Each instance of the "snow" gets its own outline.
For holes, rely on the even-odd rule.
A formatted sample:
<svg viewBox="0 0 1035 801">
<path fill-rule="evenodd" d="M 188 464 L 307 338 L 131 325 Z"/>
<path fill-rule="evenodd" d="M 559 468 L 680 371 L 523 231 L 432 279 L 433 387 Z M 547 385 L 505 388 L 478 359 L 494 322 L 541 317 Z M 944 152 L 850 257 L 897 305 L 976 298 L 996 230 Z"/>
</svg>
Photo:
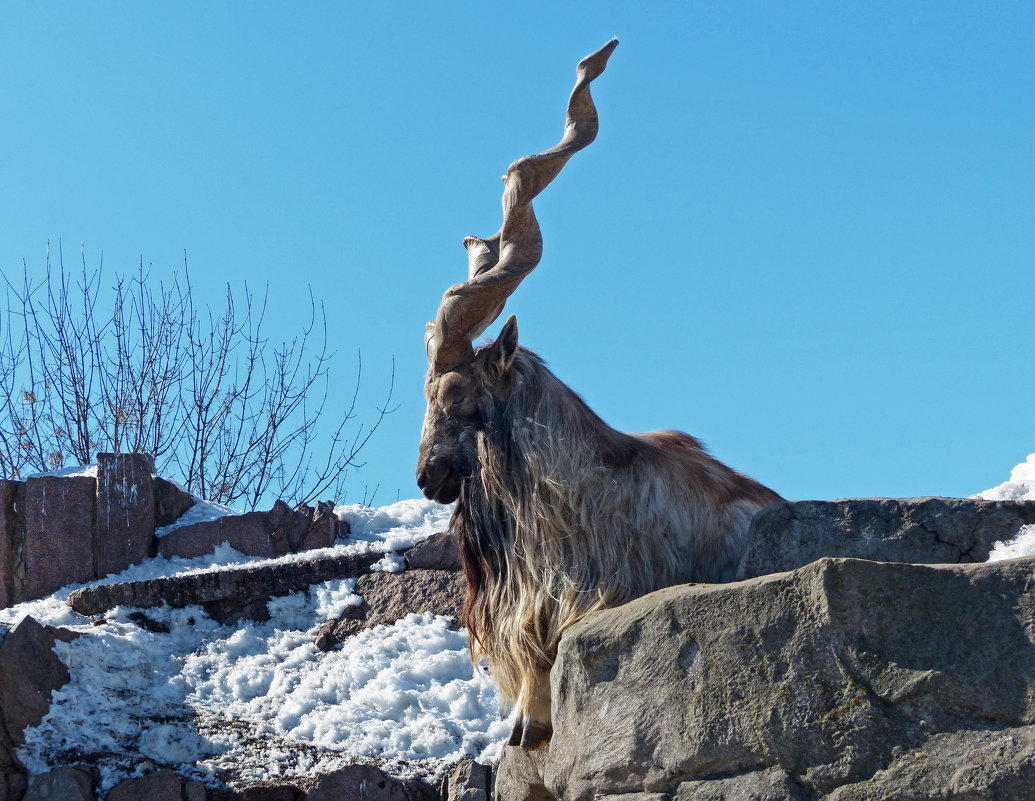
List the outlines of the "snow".
<svg viewBox="0 0 1035 801">
<path fill-rule="evenodd" d="M 72 477 L 79 476 L 97 478 L 97 464 L 79 465 L 71 466 L 49 471 L 30 474 L 18 479 L 23 481 L 30 478 L 49 477 Z"/>
<path fill-rule="evenodd" d="M 988 500 L 1035 501 L 1035 452 L 1027 456 L 1026 460 L 1013 468 L 1009 480 L 997 486 L 972 496 Z M 1035 525 L 1023 526 L 1014 539 L 996 543 L 989 556 L 989 562 L 1028 556 L 1035 556 Z"/>
<path fill-rule="evenodd" d="M 1035 452 L 1028 455 L 1026 460 L 1012 469 L 1009 480 L 997 486 L 982 492 L 975 496 L 987 500 L 1035 500 Z"/>
<path fill-rule="evenodd" d="M 178 528 L 202 522 L 208 522 L 223 516 L 244 514 L 243 512 L 224 505 L 194 497 L 195 504 L 172 524 L 156 529 L 155 534 L 157 538 L 162 538 Z"/>
<path fill-rule="evenodd" d="M 997 542 L 989 554 L 989 562 L 1035 555 L 1035 525 L 1029 525 L 1021 528 L 1018 534 L 1013 539 L 1003 542 Z"/>
<path fill-rule="evenodd" d="M 145 609 L 150 627 L 138 626 L 139 610 L 117 606 L 99 624 L 72 611 L 65 601 L 75 585 L 44 598 L 0 611 L 0 622 L 13 623 L 28 613 L 43 623 L 62 626 L 81 634 L 71 644 L 58 643 L 54 650 L 69 668 L 72 680 L 53 694 L 50 711 L 38 727 L 27 729 L 19 757 L 33 775 L 87 756 L 101 771 L 103 792 L 123 779 L 154 769 L 146 760 L 215 785 L 231 777 L 240 783 L 286 779 L 328 771 L 357 760 L 376 760 L 389 774 L 436 776 L 458 760 L 471 757 L 487 763 L 496 758 L 510 727 L 500 716 L 500 698 L 490 677 L 470 663 L 466 630 L 458 630 L 451 619 L 430 614 L 411 614 L 389 626 L 378 626 L 350 638 L 339 650 L 323 653 L 313 644 L 319 626 L 361 600 L 353 592 L 355 579 L 336 579 L 269 601 L 271 620 L 220 626 L 199 607 Z M 399 570 L 406 564 L 395 552 L 446 528 L 451 509 L 423 500 L 408 500 L 374 510 L 353 504 L 335 510 L 350 523 L 352 535 L 331 548 L 262 562 L 290 561 L 327 553 L 385 552 L 380 569 Z M 153 559 L 93 584 L 179 574 L 255 561 L 224 546 L 200 559 Z M 232 513 L 207 506 L 204 514 Z"/>
</svg>

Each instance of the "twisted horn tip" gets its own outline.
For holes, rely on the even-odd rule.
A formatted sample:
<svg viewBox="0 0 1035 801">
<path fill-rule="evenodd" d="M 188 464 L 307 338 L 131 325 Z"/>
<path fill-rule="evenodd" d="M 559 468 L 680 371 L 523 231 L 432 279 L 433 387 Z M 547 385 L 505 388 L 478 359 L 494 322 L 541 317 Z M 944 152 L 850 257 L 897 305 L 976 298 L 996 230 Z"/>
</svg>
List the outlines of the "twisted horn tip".
<svg viewBox="0 0 1035 801">
<path fill-rule="evenodd" d="M 577 66 L 577 75 L 592 80 L 599 76 L 604 70 L 609 58 L 619 43 L 618 38 L 614 38 L 598 50 L 582 59 Z"/>
</svg>

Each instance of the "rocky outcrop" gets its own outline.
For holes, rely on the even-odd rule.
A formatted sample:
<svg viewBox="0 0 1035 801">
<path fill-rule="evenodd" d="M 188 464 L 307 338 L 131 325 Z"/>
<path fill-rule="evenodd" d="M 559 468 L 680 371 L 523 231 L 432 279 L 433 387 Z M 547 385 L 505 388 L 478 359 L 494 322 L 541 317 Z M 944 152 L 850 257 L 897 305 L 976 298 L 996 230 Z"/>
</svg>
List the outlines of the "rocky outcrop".
<svg viewBox="0 0 1035 801">
<path fill-rule="evenodd" d="M 544 786 L 564 801 L 648 792 L 684 798 L 762 797 L 854 799 L 932 797 L 905 787 L 952 786 L 966 798 L 1024 798 L 1003 788 L 1035 786 L 1035 557 L 991 564 L 948 566 L 888 564 L 852 559 L 824 559 L 794 571 L 723 586 L 692 585 L 668 589 L 587 618 L 564 634 L 553 676 L 554 735 L 544 766 Z"/>
<path fill-rule="evenodd" d="M 316 801 L 337 798 L 531 801 L 745 799 L 780 801 L 931 799 L 1029 799 L 1035 782 L 1035 558 L 983 564 L 992 546 L 1035 521 L 1035 504 L 948 499 L 858 499 L 775 504 L 755 518 L 739 583 L 674 587 L 588 617 L 564 634 L 553 676 L 554 737 L 549 747 L 533 752 L 506 746 L 494 771 L 468 760 L 452 768 L 437 785 L 388 776 L 379 765 L 359 764 L 302 779 L 217 791 L 158 767 L 114 786 L 105 797 L 221 801 Z M 317 644 L 326 650 L 366 628 L 418 611 L 457 616 L 466 587 L 454 538 L 442 533 L 404 553 L 408 570 L 398 573 L 370 572 L 382 553 L 290 560 L 79 589 L 69 597 L 76 611 L 96 616 L 115 606 L 200 605 L 222 623 L 264 614 L 267 599 L 336 578 L 357 577 L 354 593 L 362 600 L 319 630 Z M 94 797 L 97 775 L 85 764 L 59 767 L 28 782 L 14 755 L 25 727 L 39 722 L 49 706 L 50 693 L 69 677 L 53 646 L 70 634 L 25 619 L 0 639 L 0 800 Z M 329 507 L 291 509 L 282 503 L 269 512 L 237 516 L 242 539 L 269 556 L 332 541 L 339 526 Z M 53 497 L 50 485 L 0 484 L 0 560 L 25 559 L 27 497 Z M 95 522 L 100 497 L 119 509 L 127 505 L 137 473 L 123 471 L 93 496 Z M 216 535 L 233 540 L 232 528 L 205 525 L 177 537 L 186 549 L 214 547 Z M 144 627 L 162 627 L 140 610 L 128 616 Z M 99 553 L 97 529 L 90 531 L 92 559 Z M 124 531 L 109 519 L 105 537 Z"/>
<path fill-rule="evenodd" d="M 740 569 L 740 578 L 748 578 L 796 569 L 823 557 L 858 558 L 880 561 L 934 564 L 973 563 L 986 561 L 995 542 L 1011 539 L 1023 525 L 1035 524 L 1035 503 L 930 497 L 907 499 L 870 498 L 829 501 L 804 501 L 775 503 L 760 511 L 753 520 L 746 537 L 747 547 Z"/>
</svg>

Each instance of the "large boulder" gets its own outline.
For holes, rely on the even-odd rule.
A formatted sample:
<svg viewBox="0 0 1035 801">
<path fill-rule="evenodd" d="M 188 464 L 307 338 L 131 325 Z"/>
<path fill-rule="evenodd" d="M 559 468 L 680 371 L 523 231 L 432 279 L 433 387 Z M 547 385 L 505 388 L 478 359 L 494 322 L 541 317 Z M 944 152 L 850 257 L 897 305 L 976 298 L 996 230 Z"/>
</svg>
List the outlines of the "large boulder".
<svg viewBox="0 0 1035 801">
<path fill-rule="evenodd" d="M 763 509 L 753 518 L 746 537 L 746 551 L 740 567 L 739 578 L 747 578 L 795 569 L 823 557 L 858 558 L 878 561 L 934 564 L 985 562 L 996 542 L 1012 539 L 1023 526 L 1035 523 L 1035 502 L 1001 501 L 930 497 L 906 499 L 870 498 L 817 501 L 777 502 Z"/>
<path fill-rule="evenodd" d="M 0 642 L 0 716 L 7 734 L 15 745 L 23 745 L 25 728 L 38 725 L 49 710 L 52 692 L 68 682 L 70 675 L 67 668 L 53 651 L 56 640 L 69 642 L 78 635 L 66 630 L 43 626 L 27 615 L 21 619 Z"/>
<path fill-rule="evenodd" d="M 416 544 L 404 553 L 408 569 L 459 570 L 461 565 L 460 560 L 459 545 L 456 537 L 450 532 L 442 532 Z"/>
<path fill-rule="evenodd" d="M 339 801 L 343 799 L 354 799 L 366 801 L 431 801 L 439 796 L 435 789 L 419 778 L 400 779 L 389 776 L 374 764 L 351 764 L 330 773 L 308 778 L 302 783 L 306 801 Z"/>
<path fill-rule="evenodd" d="M 93 801 L 96 796 L 95 788 L 98 782 L 98 773 L 96 769 L 85 766 L 61 766 L 35 777 L 30 785 L 22 801 Z"/>
<path fill-rule="evenodd" d="M 554 735 L 544 768 L 544 785 L 566 801 L 629 793 L 676 793 L 679 798 L 914 798 L 1020 799 L 1010 788 L 1031 787 L 1035 750 L 1035 561 L 1035 557 L 988 564 L 926 566 L 826 558 L 798 570 L 726 585 L 692 585 L 670 588 L 588 617 L 564 633 L 552 676 Z M 924 787 L 959 787 L 959 794 L 924 795 Z M 501 764 L 496 788 L 505 783 Z"/>
<path fill-rule="evenodd" d="M 106 797 L 106 801 L 141 801 L 145 799 L 149 801 L 182 801 L 183 794 L 179 777 L 173 770 L 165 769 L 140 777 L 130 778 L 121 782 L 111 789 Z"/>
</svg>

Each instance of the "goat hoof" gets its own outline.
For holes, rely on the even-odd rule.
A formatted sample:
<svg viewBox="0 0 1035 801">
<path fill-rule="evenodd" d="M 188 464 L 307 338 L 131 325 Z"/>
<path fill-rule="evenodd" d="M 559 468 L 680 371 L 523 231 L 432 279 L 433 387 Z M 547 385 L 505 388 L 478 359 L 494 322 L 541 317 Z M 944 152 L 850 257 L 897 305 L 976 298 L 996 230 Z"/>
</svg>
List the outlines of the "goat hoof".
<svg viewBox="0 0 1035 801">
<path fill-rule="evenodd" d="M 506 745 L 513 746 L 518 746 L 521 744 L 523 735 L 523 728 L 524 718 L 519 717 L 515 722 Z"/>
<path fill-rule="evenodd" d="M 552 725 L 529 719 L 526 718 L 520 740 L 520 744 L 523 749 L 531 751 L 540 749 L 548 744 L 552 736 Z"/>
</svg>

